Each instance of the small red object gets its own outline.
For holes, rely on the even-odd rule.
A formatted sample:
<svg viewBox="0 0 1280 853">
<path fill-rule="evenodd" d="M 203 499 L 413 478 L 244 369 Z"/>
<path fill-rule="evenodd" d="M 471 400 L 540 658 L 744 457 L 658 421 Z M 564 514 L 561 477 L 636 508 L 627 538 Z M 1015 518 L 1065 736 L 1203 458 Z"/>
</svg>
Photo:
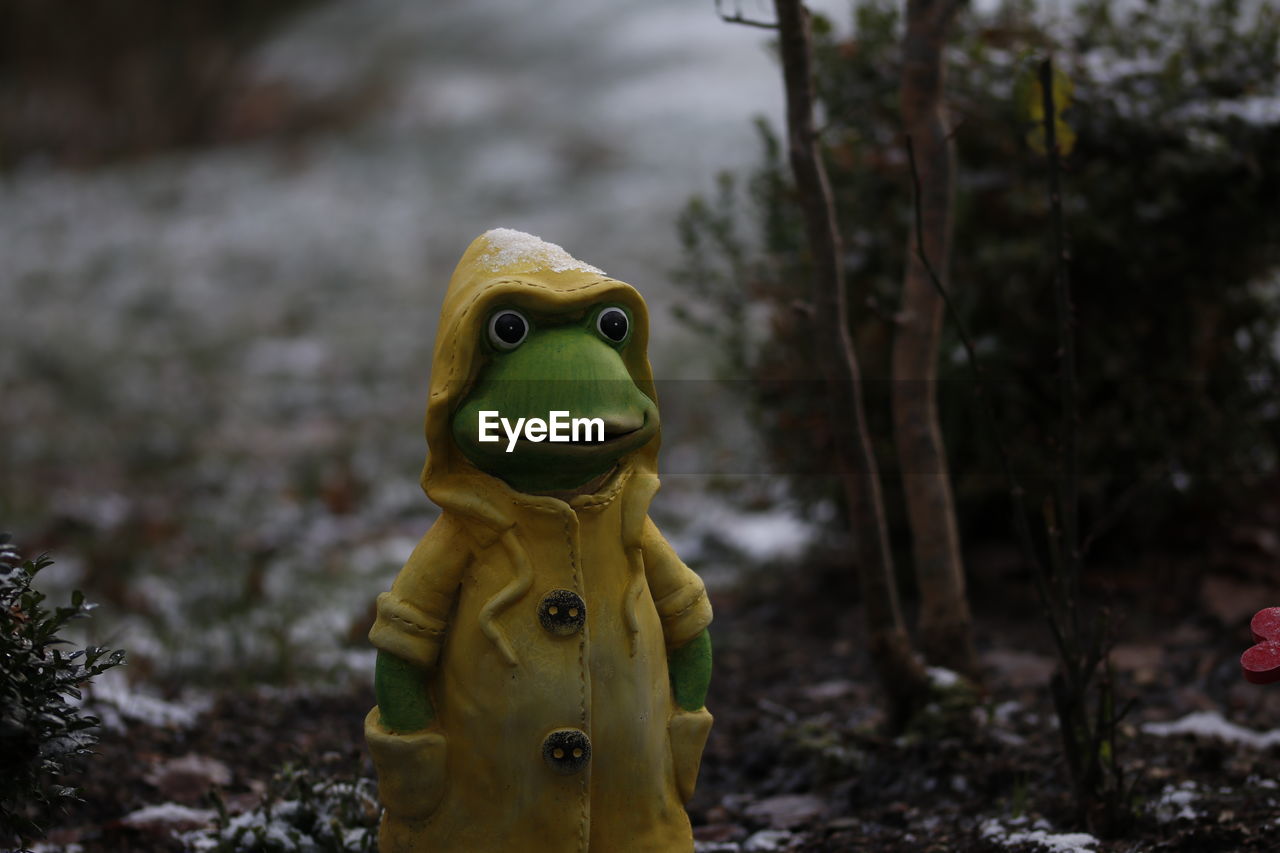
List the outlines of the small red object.
<svg viewBox="0 0 1280 853">
<path fill-rule="evenodd" d="M 1256 644 L 1244 652 L 1241 658 L 1241 664 L 1246 680 L 1258 684 L 1264 684 L 1280 682 L 1280 607 L 1271 607 L 1258 612 L 1251 621 L 1251 628 Z"/>
</svg>

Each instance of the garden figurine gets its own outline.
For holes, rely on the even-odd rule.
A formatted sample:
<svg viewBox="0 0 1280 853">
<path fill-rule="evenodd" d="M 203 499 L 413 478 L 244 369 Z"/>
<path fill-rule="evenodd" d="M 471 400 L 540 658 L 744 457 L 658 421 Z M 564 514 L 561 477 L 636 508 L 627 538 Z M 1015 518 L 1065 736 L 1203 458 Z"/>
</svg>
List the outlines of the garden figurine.
<svg viewBox="0 0 1280 853">
<path fill-rule="evenodd" d="M 710 675 L 710 606 L 702 581 L 679 559 L 647 514 L 658 483 L 659 413 L 647 353 L 648 323 L 645 303 L 634 289 L 531 235 L 497 228 L 476 239 L 462 257 L 446 292 L 435 344 L 425 428 L 429 451 L 421 485 L 442 511 L 379 604 L 370 638 L 378 650 L 375 706 L 364 723 L 384 809 L 379 841 L 381 853 L 417 851 L 633 853 L 694 850 L 687 812 L 712 718 L 703 705 Z"/>
</svg>

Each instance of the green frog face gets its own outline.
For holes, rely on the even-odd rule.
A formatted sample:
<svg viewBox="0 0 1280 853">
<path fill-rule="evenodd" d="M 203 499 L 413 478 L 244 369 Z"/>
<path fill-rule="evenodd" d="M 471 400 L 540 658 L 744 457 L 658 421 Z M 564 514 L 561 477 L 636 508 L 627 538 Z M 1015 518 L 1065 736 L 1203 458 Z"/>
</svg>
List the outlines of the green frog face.
<svg viewBox="0 0 1280 853">
<path fill-rule="evenodd" d="M 488 313 L 480 349 L 488 356 L 479 377 L 449 422 L 455 443 L 472 464 L 525 493 L 575 490 L 606 474 L 626 454 L 647 444 L 659 431 L 657 404 L 637 387 L 622 358 L 631 340 L 632 316 L 626 304 L 604 303 L 571 313 L 542 313 L 532 304 L 499 305 Z"/>
</svg>

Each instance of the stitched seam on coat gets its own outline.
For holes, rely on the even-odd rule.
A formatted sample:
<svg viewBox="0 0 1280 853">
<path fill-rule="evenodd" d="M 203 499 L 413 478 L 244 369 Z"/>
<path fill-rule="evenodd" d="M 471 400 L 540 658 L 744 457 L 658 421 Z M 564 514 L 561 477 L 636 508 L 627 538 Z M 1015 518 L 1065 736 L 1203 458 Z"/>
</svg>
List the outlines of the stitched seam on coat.
<svg viewBox="0 0 1280 853">
<path fill-rule="evenodd" d="M 705 589 L 703 589 L 692 602 L 683 608 L 675 612 L 663 617 L 663 621 L 676 620 L 684 616 L 692 610 L 700 605 L 706 597 Z"/>
<path fill-rule="evenodd" d="M 497 593 L 489 599 L 481 609 L 478 618 L 482 630 L 496 646 L 509 665 L 516 667 L 518 660 L 505 633 L 496 622 L 496 617 L 525 595 L 533 581 L 533 570 L 527 559 L 527 553 L 512 530 L 508 529 L 501 534 L 500 540 L 516 575 Z"/>
<path fill-rule="evenodd" d="M 595 510 L 613 501 L 623 489 L 629 480 L 633 470 L 632 466 L 626 465 L 618 475 L 610 489 L 598 496 L 594 495 L 587 499 L 580 502 L 575 508 L 580 510 L 587 509 Z"/>
<path fill-rule="evenodd" d="M 441 627 L 432 627 L 418 624 L 404 617 L 397 614 L 385 614 L 390 621 L 403 624 L 409 633 L 432 636 L 442 636 L 445 632 L 445 628 Z"/>
<path fill-rule="evenodd" d="M 550 514 L 557 514 L 560 512 L 557 507 L 544 505 L 523 500 L 519 498 L 513 498 L 512 503 L 519 506 Z"/>
<path fill-rule="evenodd" d="M 689 596 L 692 596 L 689 603 L 680 608 L 678 612 L 685 610 L 699 599 L 705 595 L 705 586 L 697 579 L 685 581 L 678 587 L 654 602 L 661 612 Z"/>
<path fill-rule="evenodd" d="M 638 544 L 626 550 L 629 575 L 623 597 L 623 616 L 629 631 L 630 655 L 634 657 L 638 649 L 638 641 L 640 629 L 636 608 L 636 603 L 642 594 L 646 577 L 644 569 L 642 548 Z"/>
<path fill-rule="evenodd" d="M 595 287 L 604 284 L 618 284 L 630 289 L 630 285 L 607 276 L 598 278 L 584 284 L 569 288 L 560 288 L 516 277 L 503 278 L 491 281 L 479 287 L 475 296 L 469 304 L 467 310 L 471 308 L 481 295 L 488 291 L 504 285 L 513 284 L 556 293 L 573 293 Z M 540 274 L 535 272 L 527 275 L 535 275 Z"/>
<path fill-rule="evenodd" d="M 585 734 L 587 727 L 587 684 L 585 650 L 586 638 L 586 625 L 581 630 L 578 645 L 578 669 L 580 688 L 580 724 Z M 583 773 L 580 786 L 579 850 L 586 853 L 588 843 L 587 830 L 589 814 L 589 789 L 587 783 L 591 768 L 587 768 L 587 772 Z M 575 585 L 585 598 L 585 588 L 579 572 L 579 567 L 574 546 L 569 516 L 565 514 L 562 519 L 566 541 L 569 551 L 571 574 Z"/>
</svg>

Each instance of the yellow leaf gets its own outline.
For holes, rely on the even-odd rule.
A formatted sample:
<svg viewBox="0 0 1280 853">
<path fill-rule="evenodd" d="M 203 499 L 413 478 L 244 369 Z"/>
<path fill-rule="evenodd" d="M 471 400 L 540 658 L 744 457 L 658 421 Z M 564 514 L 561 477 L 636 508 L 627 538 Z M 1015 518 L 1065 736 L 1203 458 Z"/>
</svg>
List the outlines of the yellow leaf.
<svg viewBox="0 0 1280 853">
<path fill-rule="evenodd" d="M 1014 93 L 1020 116 L 1031 126 L 1026 137 L 1028 145 L 1037 153 L 1043 155 L 1047 153 L 1045 134 L 1045 117 L 1043 92 L 1038 65 L 1028 69 L 1016 82 Z M 1074 86 L 1069 76 L 1055 65 L 1052 76 L 1052 87 L 1054 118 L 1054 131 L 1059 155 L 1065 157 L 1072 151 L 1076 140 L 1076 134 L 1063 117 L 1063 112 L 1071 105 Z"/>
<path fill-rule="evenodd" d="M 1073 149 L 1077 138 L 1074 130 L 1060 118 L 1054 125 L 1056 146 L 1060 157 L 1068 156 Z M 1028 131 L 1026 137 L 1027 144 L 1039 155 L 1047 155 L 1047 146 L 1043 120 Z"/>
</svg>

